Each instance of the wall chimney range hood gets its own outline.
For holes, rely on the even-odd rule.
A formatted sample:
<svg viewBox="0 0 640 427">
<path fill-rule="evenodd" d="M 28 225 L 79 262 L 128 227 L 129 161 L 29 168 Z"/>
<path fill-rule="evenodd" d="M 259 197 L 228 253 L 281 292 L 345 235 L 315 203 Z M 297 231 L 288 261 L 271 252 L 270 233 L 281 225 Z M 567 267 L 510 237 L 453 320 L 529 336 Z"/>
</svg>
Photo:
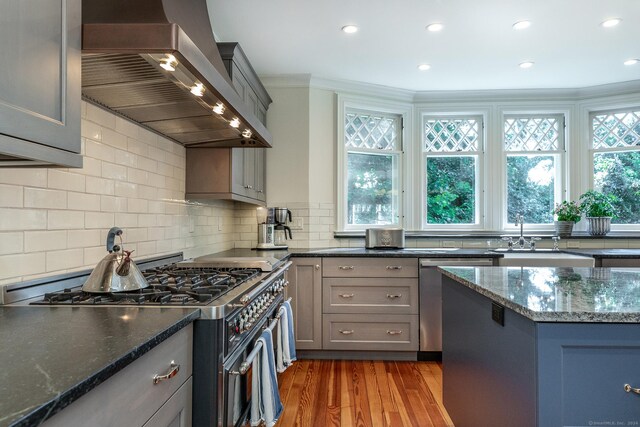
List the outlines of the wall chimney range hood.
<svg viewBox="0 0 640 427">
<path fill-rule="evenodd" d="M 86 98 L 188 147 L 271 147 L 272 137 L 256 116 L 244 103 L 235 90 L 224 65 L 214 39 L 206 0 L 83 0 L 82 9 L 83 20 L 82 55 L 82 94 Z"/>
</svg>

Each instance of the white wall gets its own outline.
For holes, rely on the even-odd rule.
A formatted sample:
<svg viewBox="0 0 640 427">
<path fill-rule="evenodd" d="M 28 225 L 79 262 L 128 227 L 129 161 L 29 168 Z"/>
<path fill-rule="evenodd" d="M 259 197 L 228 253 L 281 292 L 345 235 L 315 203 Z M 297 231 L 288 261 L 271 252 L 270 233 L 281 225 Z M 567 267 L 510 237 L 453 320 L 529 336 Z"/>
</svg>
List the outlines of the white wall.
<svg viewBox="0 0 640 427">
<path fill-rule="evenodd" d="M 114 225 L 123 228 L 124 249 L 135 250 L 134 258 L 184 251 L 187 257 L 233 248 L 237 236 L 235 232 L 235 206 L 233 202 L 190 203 L 184 200 L 185 188 L 185 148 L 97 107 L 82 102 L 82 151 L 85 166 L 81 169 L 34 168 L 11 169 L 0 168 L 0 285 L 79 269 L 92 268 L 107 253 L 104 245 L 108 229 Z"/>
</svg>

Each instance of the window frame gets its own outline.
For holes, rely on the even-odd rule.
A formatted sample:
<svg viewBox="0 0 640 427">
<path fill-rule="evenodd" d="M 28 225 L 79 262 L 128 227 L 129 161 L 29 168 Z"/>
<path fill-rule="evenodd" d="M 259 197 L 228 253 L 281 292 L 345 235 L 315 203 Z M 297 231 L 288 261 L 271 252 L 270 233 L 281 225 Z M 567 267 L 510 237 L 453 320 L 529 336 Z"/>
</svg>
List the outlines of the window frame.
<svg viewBox="0 0 640 427">
<path fill-rule="evenodd" d="M 566 176 L 569 169 L 567 162 L 568 129 L 567 125 L 568 113 L 564 111 L 551 110 L 519 111 L 502 111 L 499 125 L 500 131 L 499 150 L 495 150 L 500 154 L 502 192 L 500 221 L 502 230 L 509 232 L 519 232 L 519 227 L 508 221 L 508 182 L 507 157 L 512 156 L 553 156 L 555 171 L 555 187 L 554 191 L 555 203 L 559 203 L 566 199 L 567 180 Z M 544 118 L 546 117 L 557 117 L 561 119 L 560 142 L 558 150 L 540 151 L 507 151 L 505 145 L 505 123 L 508 118 Z M 547 231 L 554 230 L 554 221 L 547 224 L 530 223 L 525 216 L 524 221 L 527 231 Z"/>
<path fill-rule="evenodd" d="M 421 180 L 419 188 L 420 194 L 419 200 L 420 224 L 421 230 L 428 231 L 439 230 L 448 231 L 485 230 L 485 200 L 484 173 L 485 168 L 486 134 L 485 127 L 486 116 L 481 112 L 463 113 L 465 112 L 438 113 L 422 111 L 419 132 L 420 174 Z M 455 156 L 476 157 L 476 164 L 475 177 L 476 183 L 475 206 L 475 224 L 428 224 L 427 219 L 427 157 L 453 157 Z M 433 119 L 475 119 L 479 122 L 478 139 L 478 150 L 474 151 L 446 152 L 448 151 L 432 152 L 426 151 L 424 146 L 425 130 L 426 121 Z"/>
<path fill-rule="evenodd" d="M 640 103 L 628 106 L 615 108 L 593 109 L 588 110 L 587 120 L 588 132 L 588 139 L 587 143 L 588 159 L 587 167 L 588 181 L 588 189 L 594 189 L 594 159 L 596 153 L 617 153 L 631 151 L 636 151 L 640 152 L 640 146 L 630 147 L 609 148 L 599 149 L 594 148 L 594 140 L 593 117 L 597 115 L 623 113 L 635 111 L 640 111 Z M 633 224 L 619 224 L 611 223 L 611 231 L 637 231 L 640 226 L 640 222 Z"/>
<path fill-rule="evenodd" d="M 412 171 L 412 167 L 407 167 L 406 161 L 408 157 L 407 152 L 411 152 L 412 141 L 407 130 L 412 128 L 412 120 L 413 108 L 411 104 L 392 102 L 377 101 L 362 97 L 354 97 L 338 95 L 336 147 L 337 167 L 337 192 L 336 205 L 337 229 L 344 231 L 362 231 L 368 228 L 405 227 L 412 222 L 406 218 L 407 187 L 411 185 L 410 175 Z M 394 115 L 400 117 L 400 127 L 398 131 L 400 150 L 385 152 L 389 154 L 397 153 L 398 158 L 397 162 L 398 166 L 396 173 L 398 180 L 397 188 L 398 192 L 398 223 L 386 225 L 364 224 L 348 224 L 347 212 L 348 166 L 348 152 L 384 155 L 385 151 L 362 149 L 350 149 L 345 146 L 345 128 L 344 124 L 346 112 L 354 110 L 360 112 L 387 115 Z"/>
</svg>

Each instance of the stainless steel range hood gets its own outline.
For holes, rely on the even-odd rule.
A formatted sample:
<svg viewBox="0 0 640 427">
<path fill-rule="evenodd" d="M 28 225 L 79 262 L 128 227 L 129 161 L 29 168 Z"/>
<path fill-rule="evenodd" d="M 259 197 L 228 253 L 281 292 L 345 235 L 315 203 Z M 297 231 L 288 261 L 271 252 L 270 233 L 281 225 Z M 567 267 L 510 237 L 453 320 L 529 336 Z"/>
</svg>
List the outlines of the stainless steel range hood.
<svg viewBox="0 0 640 427">
<path fill-rule="evenodd" d="M 83 96 L 188 147 L 271 147 L 271 135 L 253 112 L 249 110 L 235 90 L 225 68 L 213 36 L 206 0 L 83 0 L 82 83 Z"/>
</svg>

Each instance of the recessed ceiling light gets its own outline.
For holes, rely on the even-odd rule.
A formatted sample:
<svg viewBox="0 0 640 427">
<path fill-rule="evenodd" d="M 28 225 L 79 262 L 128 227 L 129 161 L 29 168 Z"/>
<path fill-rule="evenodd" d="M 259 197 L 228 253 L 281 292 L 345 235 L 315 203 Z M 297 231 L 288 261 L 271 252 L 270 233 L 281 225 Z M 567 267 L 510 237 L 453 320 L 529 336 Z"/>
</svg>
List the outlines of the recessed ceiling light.
<svg viewBox="0 0 640 427">
<path fill-rule="evenodd" d="M 426 71 L 430 69 L 432 67 L 428 64 L 420 64 L 418 67 L 419 70 L 422 71 Z"/>
<path fill-rule="evenodd" d="M 613 18 L 605 20 L 601 24 L 601 26 L 607 28 L 616 26 L 622 22 L 622 19 L 618 18 Z"/>
<path fill-rule="evenodd" d="M 358 31 L 358 27 L 354 25 L 347 25 L 342 27 L 342 31 L 349 34 L 355 33 Z"/>
<path fill-rule="evenodd" d="M 522 30 L 527 28 L 531 26 L 531 22 L 527 20 L 522 20 L 524 21 L 519 21 L 513 24 L 512 27 L 515 30 Z"/>
<path fill-rule="evenodd" d="M 426 29 L 431 32 L 437 32 L 441 31 L 444 27 L 445 26 L 441 23 L 432 23 L 427 26 Z"/>
<path fill-rule="evenodd" d="M 640 62 L 640 59 L 629 59 L 625 61 L 624 60 L 624 65 L 634 65 Z"/>
<path fill-rule="evenodd" d="M 524 61 L 526 62 L 521 62 L 519 65 L 520 68 L 526 69 L 531 68 L 534 64 L 534 62 L 532 61 Z"/>
</svg>

